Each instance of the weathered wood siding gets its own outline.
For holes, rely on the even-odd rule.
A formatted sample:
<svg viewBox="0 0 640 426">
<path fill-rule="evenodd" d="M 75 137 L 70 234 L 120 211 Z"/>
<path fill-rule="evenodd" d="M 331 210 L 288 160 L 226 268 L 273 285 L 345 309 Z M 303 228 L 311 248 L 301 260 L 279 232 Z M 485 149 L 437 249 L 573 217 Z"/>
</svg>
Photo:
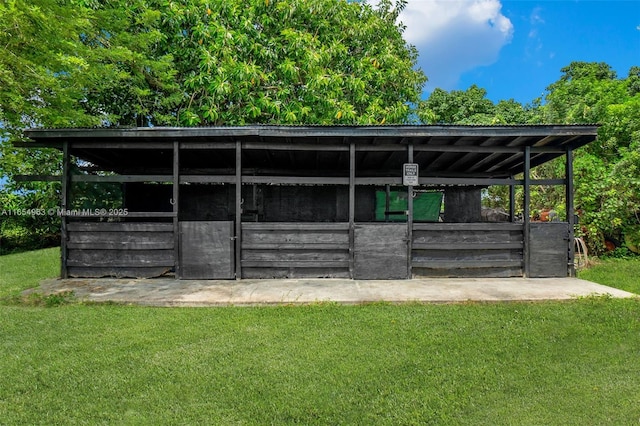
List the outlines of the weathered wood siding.
<svg viewBox="0 0 640 426">
<path fill-rule="evenodd" d="M 408 247 L 407 224 L 373 223 L 369 224 L 356 224 L 355 228 L 354 249 L 354 279 L 406 279 L 408 275 Z"/>
<path fill-rule="evenodd" d="M 230 221 L 184 221 L 179 223 L 180 235 L 180 279 L 230 279 L 235 277 L 233 230 L 234 222 Z"/>
<path fill-rule="evenodd" d="M 329 278 L 336 277 L 349 278 L 349 223 L 242 223 L 242 278 Z"/>
<path fill-rule="evenodd" d="M 68 255 L 67 259 L 68 275 L 74 277 L 101 277 L 105 276 L 146 278 L 162 275 L 175 267 L 174 251 L 174 236 L 172 223 L 122 223 L 118 222 L 108 223 L 98 223 L 72 222 L 67 225 L 68 235 Z"/>
<path fill-rule="evenodd" d="M 412 252 L 412 270 L 414 275 L 420 277 L 500 277 L 523 276 L 523 225 L 512 223 L 444 223 L 430 224 L 425 223 L 413 225 Z"/>
<path fill-rule="evenodd" d="M 562 222 L 553 222 L 549 223 L 531 223 L 529 236 L 530 240 L 530 277 L 534 278 L 553 277 L 567 277 L 569 269 L 568 261 L 569 255 L 569 227 L 568 223 Z"/>
</svg>

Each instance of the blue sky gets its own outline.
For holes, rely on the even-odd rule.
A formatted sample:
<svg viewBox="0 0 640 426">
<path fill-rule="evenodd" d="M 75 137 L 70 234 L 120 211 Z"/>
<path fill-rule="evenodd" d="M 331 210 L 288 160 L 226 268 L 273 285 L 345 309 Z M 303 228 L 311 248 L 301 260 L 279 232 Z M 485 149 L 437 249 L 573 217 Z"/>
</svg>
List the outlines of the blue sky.
<svg viewBox="0 0 640 426">
<path fill-rule="evenodd" d="M 513 98 L 523 104 L 543 95 L 545 88 L 561 76 L 560 69 L 573 61 L 606 62 L 622 77 L 626 77 L 631 66 L 640 64 L 640 0 L 408 0 L 408 4 L 400 19 L 406 25 L 405 38 L 420 50 L 419 65 L 429 78 L 426 88 L 425 96 L 436 87 L 448 90 L 468 88 L 473 83 L 488 90 L 488 98 L 494 101 Z"/>
</svg>

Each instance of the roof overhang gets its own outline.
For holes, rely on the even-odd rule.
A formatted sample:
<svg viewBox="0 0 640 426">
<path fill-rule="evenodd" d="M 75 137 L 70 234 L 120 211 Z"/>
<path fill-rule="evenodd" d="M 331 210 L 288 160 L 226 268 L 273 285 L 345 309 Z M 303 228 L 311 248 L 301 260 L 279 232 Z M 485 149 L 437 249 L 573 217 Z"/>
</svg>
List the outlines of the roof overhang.
<svg viewBox="0 0 640 426">
<path fill-rule="evenodd" d="M 390 173 L 397 174 L 401 164 L 406 161 L 408 146 L 413 147 L 414 161 L 420 165 L 421 175 L 501 177 L 513 176 L 523 171 L 525 148 L 530 150 L 532 168 L 594 141 L 597 135 L 598 125 L 521 125 L 499 126 L 430 125 L 370 126 L 288 126 L 258 125 L 256 126 L 178 128 L 168 127 L 130 128 L 56 129 L 31 129 L 24 132 L 31 141 L 15 145 L 23 147 L 49 147 L 61 149 L 65 141 L 71 154 L 107 170 L 129 174 L 170 171 L 174 142 L 178 143 L 181 150 L 181 167 L 204 174 L 235 167 L 235 147 L 240 143 L 243 155 L 243 168 L 252 169 L 254 174 L 265 174 L 287 171 L 294 175 L 299 171 L 314 173 L 339 174 L 348 169 L 348 149 L 353 143 L 357 153 L 357 169 L 364 173 L 384 175 Z"/>
</svg>

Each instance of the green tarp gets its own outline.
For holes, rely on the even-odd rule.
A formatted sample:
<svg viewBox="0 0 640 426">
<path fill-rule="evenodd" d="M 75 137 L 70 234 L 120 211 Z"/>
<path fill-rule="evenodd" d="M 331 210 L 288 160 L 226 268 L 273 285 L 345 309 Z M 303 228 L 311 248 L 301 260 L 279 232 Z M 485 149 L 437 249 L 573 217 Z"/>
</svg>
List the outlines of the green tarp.
<svg viewBox="0 0 640 426">
<path fill-rule="evenodd" d="M 414 198 L 413 203 L 413 207 L 414 221 L 420 221 L 437 222 L 439 218 L 443 197 L 443 192 L 418 192 Z M 407 191 L 390 191 L 389 204 L 389 211 L 394 213 L 388 216 L 388 221 L 406 221 L 406 216 L 403 212 L 407 210 Z M 383 221 L 387 218 L 385 216 L 386 206 L 386 191 L 376 191 L 376 220 Z"/>
</svg>

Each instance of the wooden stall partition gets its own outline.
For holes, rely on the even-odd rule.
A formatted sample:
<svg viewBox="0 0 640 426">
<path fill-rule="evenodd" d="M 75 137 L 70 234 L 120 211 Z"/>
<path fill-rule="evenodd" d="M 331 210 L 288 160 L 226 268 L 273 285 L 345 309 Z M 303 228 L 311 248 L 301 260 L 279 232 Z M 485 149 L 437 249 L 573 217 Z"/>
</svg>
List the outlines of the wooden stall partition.
<svg viewBox="0 0 640 426">
<path fill-rule="evenodd" d="M 569 256 L 570 246 L 574 245 L 570 233 L 569 223 L 564 222 L 557 222 L 539 223 L 530 223 L 529 237 L 530 273 L 530 278 L 557 277 L 567 277 L 569 274 Z"/>
<path fill-rule="evenodd" d="M 349 223 L 325 223 L 243 222 L 242 227 L 242 278 L 349 278 Z"/>
<path fill-rule="evenodd" d="M 412 264 L 413 275 L 417 277 L 502 277 L 523 276 L 523 225 L 516 223 L 415 223 L 413 227 Z"/>
<path fill-rule="evenodd" d="M 381 223 L 357 223 L 355 227 L 354 244 L 354 279 L 408 279 L 408 241 L 407 224 Z"/>
<path fill-rule="evenodd" d="M 101 277 L 108 276 L 120 278 L 124 277 L 147 278 L 159 276 L 169 272 L 175 267 L 173 223 L 150 222 L 70 222 L 67 226 L 68 241 L 67 245 L 67 274 L 72 277 Z"/>
<path fill-rule="evenodd" d="M 180 237 L 180 279 L 233 279 L 235 275 L 233 221 L 179 221 Z"/>
</svg>

